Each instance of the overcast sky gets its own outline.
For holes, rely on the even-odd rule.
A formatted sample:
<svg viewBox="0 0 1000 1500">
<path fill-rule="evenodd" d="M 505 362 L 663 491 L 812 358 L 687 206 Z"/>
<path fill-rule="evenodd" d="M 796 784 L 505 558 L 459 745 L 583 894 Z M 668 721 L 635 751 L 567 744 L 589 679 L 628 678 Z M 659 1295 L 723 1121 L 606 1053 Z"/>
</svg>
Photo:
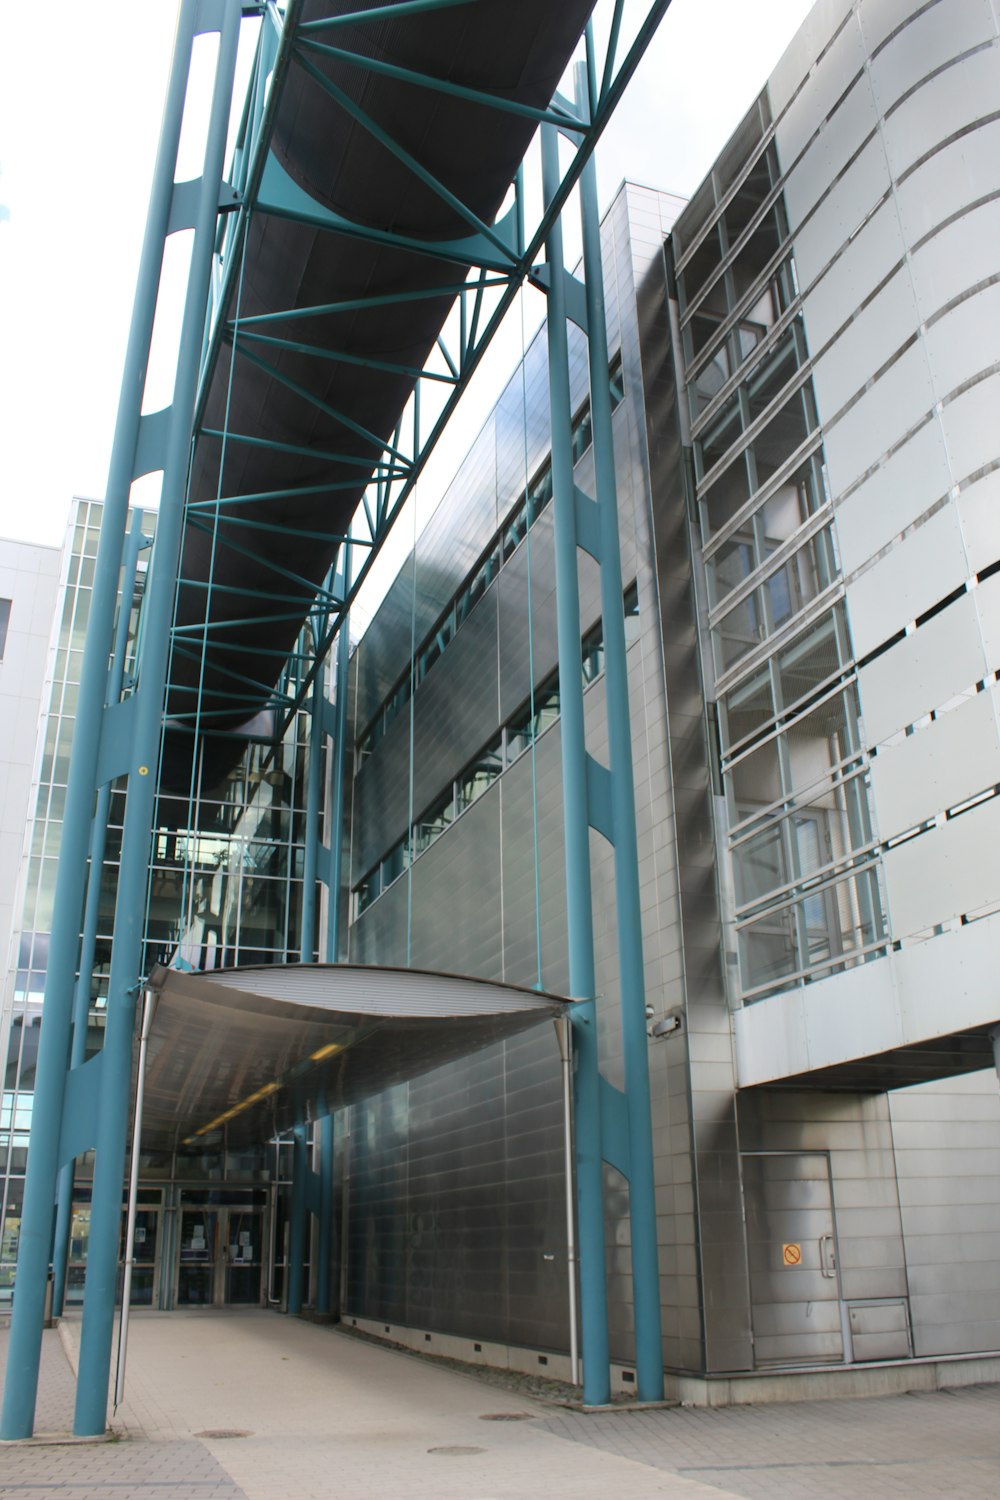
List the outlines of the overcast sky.
<svg viewBox="0 0 1000 1500">
<path fill-rule="evenodd" d="M 60 545 L 72 495 L 103 495 L 135 279 L 176 13 L 174 0 L 105 0 L 97 10 L 73 0 L 49 0 L 42 18 L 35 4 L 0 0 L 4 39 L 0 61 L 0 536 Z M 811 0 L 675 0 L 601 147 L 598 163 L 602 209 L 624 177 L 689 196 L 700 181 L 810 7 Z"/>
</svg>

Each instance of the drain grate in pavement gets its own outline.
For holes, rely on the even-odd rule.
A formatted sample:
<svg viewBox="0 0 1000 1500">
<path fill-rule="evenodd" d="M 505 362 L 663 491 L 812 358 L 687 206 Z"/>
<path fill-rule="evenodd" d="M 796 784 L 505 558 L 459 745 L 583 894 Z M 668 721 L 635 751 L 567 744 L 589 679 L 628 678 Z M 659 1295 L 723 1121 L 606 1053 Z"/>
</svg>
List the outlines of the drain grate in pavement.
<svg viewBox="0 0 1000 1500">
<path fill-rule="evenodd" d="M 231 1439 L 248 1437 L 253 1435 L 252 1431 L 237 1429 L 224 1429 L 208 1429 L 195 1433 L 196 1437 L 204 1439 Z"/>
<path fill-rule="evenodd" d="M 505 1411 L 492 1413 L 482 1414 L 478 1420 L 500 1422 L 512 1422 L 532 1420 L 536 1417 L 534 1413 L 522 1411 L 518 1412 Z"/>
<path fill-rule="evenodd" d="M 450 1445 L 429 1448 L 427 1453 L 449 1456 L 464 1456 L 480 1454 L 486 1452 L 485 1448 L 474 1446 Z"/>
</svg>

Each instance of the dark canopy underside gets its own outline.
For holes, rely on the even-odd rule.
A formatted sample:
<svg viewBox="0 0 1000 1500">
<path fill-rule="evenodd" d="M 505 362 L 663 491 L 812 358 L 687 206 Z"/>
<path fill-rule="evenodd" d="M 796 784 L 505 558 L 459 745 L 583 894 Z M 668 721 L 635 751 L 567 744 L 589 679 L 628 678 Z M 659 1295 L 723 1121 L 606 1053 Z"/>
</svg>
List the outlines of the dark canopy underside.
<svg viewBox="0 0 1000 1500">
<path fill-rule="evenodd" d="M 261 1141 L 496 1042 L 565 1013 L 569 1002 L 531 990 L 422 971 L 338 965 L 273 965 L 197 973 L 158 969 L 150 980 L 159 997 L 148 1046 L 142 1137 L 143 1150 L 171 1150 L 183 1146 L 217 1147 L 224 1135 L 231 1148 Z M 545 1037 L 542 1045 L 556 1046 L 554 1038 Z"/>
<path fill-rule="evenodd" d="M 194 450 L 190 496 L 195 503 L 328 484 L 321 494 L 226 506 L 215 528 L 211 509 L 185 527 L 177 625 L 211 624 L 205 671 L 188 655 L 174 652 L 167 718 L 193 713 L 201 692 L 202 727 L 234 731 L 265 704 L 245 679 L 276 679 L 281 661 L 272 651 L 288 652 L 336 554 L 335 536 L 346 531 L 383 444 L 389 442 L 415 381 L 409 376 L 268 346 L 251 345 L 255 353 L 340 416 L 332 416 L 247 359 L 238 356 L 231 379 L 232 339 L 221 345 L 209 381 Z M 485 223 L 493 223 L 535 128 L 533 120 L 383 76 L 347 61 L 310 51 L 296 55 L 282 81 L 270 151 L 277 164 L 312 201 L 360 226 L 402 234 L 424 243 L 461 241 L 473 233 L 468 222 L 331 96 L 302 63 L 306 59 Z M 221 315 L 230 323 L 262 314 L 390 294 L 429 293 L 420 299 L 268 324 L 267 333 L 322 349 L 419 368 L 427 362 L 454 298 L 443 290 L 465 279 L 466 267 L 430 255 L 369 242 L 267 213 L 266 204 L 250 220 L 244 264 Z M 435 11 L 364 21 L 314 35 L 343 49 L 542 109 L 550 102 L 595 0 L 476 0 Z M 305 0 L 302 22 L 346 11 L 378 10 L 375 0 Z M 174 732 L 165 767 L 166 781 L 185 786 L 190 757 Z M 241 751 L 238 736 L 229 751 L 213 749 L 212 769 L 223 770 Z M 293 446 L 297 453 L 241 442 L 240 437 Z M 291 535 L 289 527 L 330 537 L 328 542 Z M 246 555 L 259 552 L 284 572 Z"/>
</svg>

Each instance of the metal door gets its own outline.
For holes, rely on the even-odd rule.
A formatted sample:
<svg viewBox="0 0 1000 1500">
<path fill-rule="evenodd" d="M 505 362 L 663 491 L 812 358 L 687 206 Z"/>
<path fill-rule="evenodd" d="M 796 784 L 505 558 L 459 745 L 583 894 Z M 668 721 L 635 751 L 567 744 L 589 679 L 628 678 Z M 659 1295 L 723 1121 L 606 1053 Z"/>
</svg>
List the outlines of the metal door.
<svg viewBox="0 0 1000 1500">
<path fill-rule="evenodd" d="M 742 1156 L 755 1356 L 756 1365 L 839 1363 L 845 1359 L 843 1315 L 829 1159 L 825 1153 L 746 1153 Z"/>
</svg>

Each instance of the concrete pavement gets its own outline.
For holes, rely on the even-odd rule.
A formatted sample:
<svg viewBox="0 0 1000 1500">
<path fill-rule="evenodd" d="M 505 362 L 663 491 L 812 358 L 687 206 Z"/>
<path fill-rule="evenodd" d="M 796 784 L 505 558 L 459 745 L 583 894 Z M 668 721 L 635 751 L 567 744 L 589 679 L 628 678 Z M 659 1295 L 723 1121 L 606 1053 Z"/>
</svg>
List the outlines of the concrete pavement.
<svg viewBox="0 0 1000 1500">
<path fill-rule="evenodd" d="M 131 1323 L 128 1391 L 115 1423 L 127 1437 L 119 1443 L 50 1447 L 19 1445 L 0 1450 L 0 1495 L 15 1500 L 208 1500 L 411 1500 L 602 1500 L 625 1493 L 633 1500 L 725 1500 L 726 1496 L 795 1500 L 881 1500 L 901 1496 L 993 1500 L 1000 1491 L 1000 1387 L 983 1387 L 921 1395 L 714 1410 L 670 1409 L 583 1415 L 345 1335 L 338 1330 L 264 1312 L 137 1314 Z M 46 1334 L 44 1426 L 69 1425 L 71 1385 L 55 1334 Z M 69 1321 L 61 1330 L 71 1346 L 79 1326 Z"/>
</svg>

